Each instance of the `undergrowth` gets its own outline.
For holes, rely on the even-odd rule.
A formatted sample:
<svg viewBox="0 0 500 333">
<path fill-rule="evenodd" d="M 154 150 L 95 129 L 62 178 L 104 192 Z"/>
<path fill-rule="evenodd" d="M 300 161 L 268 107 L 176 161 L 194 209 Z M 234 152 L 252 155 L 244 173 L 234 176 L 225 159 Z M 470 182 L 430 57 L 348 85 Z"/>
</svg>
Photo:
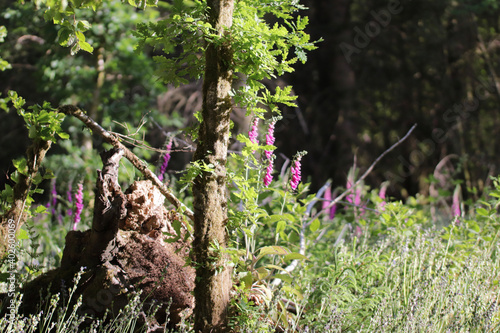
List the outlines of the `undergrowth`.
<svg viewBox="0 0 500 333">
<path fill-rule="evenodd" d="M 235 276 L 235 282 L 231 323 L 234 332 L 491 332 L 500 331 L 499 289 L 500 269 L 497 216 L 490 211 L 496 207 L 496 197 L 489 195 L 490 200 L 480 201 L 469 218 L 453 218 L 445 227 L 436 227 L 423 208 L 399 203 L 388 203 L 383 212 L 367 210 L 362 216 L 355 217 L 350 209 L 343 210 L 332 219 L 324 217 L 319 228 L 307 235 L 307 258 L 290 275 L 290 280 L 285 284 L 272 284 L 273 280 L 260 281 L 248 289 Z M 6 316 L 0 319 L 0 332 L 141 332 L 146 330 L 137 323 L 141 304 L 137 295 L 131 295 L 130 305 L 111 320 L 91 318 L 78 312 L 81 301 L 70 307 L 69 301 L 74 290 L 69 290 L 70 298 L 62 301 L 58 295 L 53 295 L 48 308 L 26 318 L 16 312 L 12 321 Z M 191 323 L 189 318 L 178 326 L 178 332 L 190 332 Z M 18 293 L 15 299 L 16 311 L 23 300 Z M 51 253 L 40 253 L 40 261 Z M 265 230 L 261 237 L 265 241 Z"/>
</svg>

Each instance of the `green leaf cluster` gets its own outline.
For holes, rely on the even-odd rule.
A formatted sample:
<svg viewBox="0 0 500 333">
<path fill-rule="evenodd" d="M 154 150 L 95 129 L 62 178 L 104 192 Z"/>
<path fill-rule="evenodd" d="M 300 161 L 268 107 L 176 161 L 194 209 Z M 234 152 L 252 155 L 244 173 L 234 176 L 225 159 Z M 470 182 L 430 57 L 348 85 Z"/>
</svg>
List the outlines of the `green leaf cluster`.
<svg viewBox="0 0 500 333">
<path fill-rule="evenodd" d="M 4 71 L 11 68 L 11 65 L 6 61 L 0 57 L 0 71 Z M 7 30 L 5 26 L 0 26 L 0 42 L 4 42 L 4 40 L 7 35 Z"/>
<path fill-rule="evenodd" d="M 59 113 L 56 109 L 52 108 L 49 102 L 44 102 L 42 106 L 38 105 L 35 105 L 28 107 L 32 111 L 28 112 L 23 108 L 25 101 L 22 97 L 18 96 L 16 92 L 10 90 L 9 96 L 13 104 L 19 115 L 23 117 L 27 128 L 29 132 L 29 138 L 33 140 L 40 139 L 46 141 L 56 141 L 56 135 L 63 139 L 68 139 L 69 135 L 62 130 L 61 124 L 65 117 L 64 113 Z"/>
<path fill-rule="evenodd" d="M 29 111 L 24 110 L 25 100 L 13 91 L 9 91 L 8 97 L 19 115 L 24 119 L 28 132 L 29 137 L 36 147 L 37 142 L 44 141 L 56 142 L 57 136 L 62 139 L 66 139 L 70 136 L 62 130 L 61 124 L 65 117 L 65 115 L 56 111 L 48 102 L 44 102 L 42 106 L 38 105 L 29 106 Z M 16 184 L 19 180 L 20 175 L 30 178 L 30 183 L 34 188 L 30 188 L 26 197 L 25 206 L 27 212 L 34 200 L 32 195 L 36 193 L 39 194 L 43 193 L 43 189 L 37 187 L 43 182 L 41 181 L 55 177 L 51 170 L 46 170 L 43 174 L 39 173 L 35 175 L 30 174 L 30 170 L 25 157 L 13 160 L 13 164 L 16 170 L 13 174 L 10 175 L 10 179 Z M 13 188 L 7 183 L 0 197 L 1 204 L 0 211 L 5 212 L 13 201 L 14 195 Z M 45 209 L 38 207 L 34 213 L 44 213 Z"/>
<path fill-rule="evenodd" d="M 93 52 L 93 48 L 86 40 L 84 33 L 89 30 L 91 26 L 89 22 L 78 18 L 78 10 L 84 8 L 91 8 L 95 11 L 102 1 L 98 0 L 37 0 L 36 3 L 37 7 L 45 8 L 44 20 L 51 21 L 62 28 L 58 31 L 58 36 L 59 42 L 62 46 L 71 47 L 71 54 L 73 55 L 77 53 L 81 50 L 91 53 Z"/>
<path fill-rule="evenodd" d="M 162 51 L 163 55 L 154 58 L 159 66 L 157 75 L 165 82 L 176 86 L 187 83 L 189 79 L 199 79 L 204 73 L 204 59 L 203 55 L 207 42 L 217 45 L 226 44 L 231 45 L 233 56 L 232 68 L 234 73 L 244 77 L 244 85 L 232 92 L 236 103 L 259 115 L 266 111 L 257 104 L 265 104 L 272 112 L 280 113 L 276 106 L 279 102 L 293 107 L 295 96 L 290 96 L 292 87 L 277 88 L 274 95 L 260 82 L 264 79 L 274 78 L 294 70 L 292 66 L 298 61 L 306 62 L 306 52 L 316 48 L 315 43 L 310 41 L 310 37 L 304 30 L 308 23 L 307 17 L 295 16 L 297 11 L 304 8 L 295 0 L 273 1 L 261 1 L 257 0 L 237 1 L 234 10 L 233 25 L 225 35 L 217 35 L 207 20 L 207 6 L 205 1 L 188 1 L 175 0 L 169 8 L 169 14 L 159 22 L 139 24 L 135 36 L 139 38 L 139 49 L 149 46 Z M 278 21 L 271 25 L 266 16 L 274 16 Z"/>
<path fill-rule="evenodd" d="M 262 115 L 266 110 L 257 106 L 261 104 L 267 106 L 271 111 L 279 114 L 278 103 L 294 107 L 295 96 L 290 96 L 292 87 L 278 88 L 273 95 L 261 81 L 279 76 L 294 71 L 293 65 L 298 61 L 305 62 L 307 59 L 305 51 L 310 51 L 316 49 L 315 42 L 310 42 L 310 36 L 304 31 L 308 22 L 307 17 L 295 16 L 296 12 L 305 8 L 296 1 L 268 1 L 248 0 L 236 2 L 233 24 L 231 32 L 227 37 L 232 46 L 234 53 L 234 72 L 243 74 L 245 84 L 232 93 L 236 102 L 247 109 L 247 115 L 253 112 L 258 115 Z M 267 18 L 269 15 L 275 17 L 276 22 L 272 26 Z"/>
<path fill-rule="evenodd" d="M 163 56 L 155 56 L 154 59 L 158 66 L 157 74 L 162 81 L 177 86 L 188 83 L 190 79 L 198 79 L 202 76 L 204 69 L 204 58 L 205 38 L 215 37 L 211 29 L 211 25 L 207 21 L 206 12 L 207 8 L 206 3 L 201 1 L 195 1 L 190 4 L 180 0 L 175 0 L 169 8 L 169 14 L 164 18 L 156 22 L 144 23 L 138 24 L 137 29 L 134 34 L 139 40 L 137 48 L 142 49 L 148 46 L 153 47 L 154 50 L 162 50 Z"/>
<path fill-rule="evenodd" d="M 186 169 L 185 173 L 182 176 L 178 183 L 182 185 L 181 192 L 182 192 L 192 185 L 193 181 L 204 172 L 210 173 L 214 175 L 215 173 L 215 168 L 213 164 L 202 161 L 192 161 Z"/>
</svg>

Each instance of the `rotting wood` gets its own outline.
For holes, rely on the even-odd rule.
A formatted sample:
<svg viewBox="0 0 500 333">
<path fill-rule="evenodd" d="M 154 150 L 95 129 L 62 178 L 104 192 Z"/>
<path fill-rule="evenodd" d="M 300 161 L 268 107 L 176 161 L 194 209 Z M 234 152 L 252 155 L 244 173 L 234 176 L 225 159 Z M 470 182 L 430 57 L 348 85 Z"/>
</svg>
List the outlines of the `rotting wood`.
<svg viewBox="0 0 500 333">
<path fill-rule="evenodd" d="M 129 160 L 144 176 L 144 177 L 152 182 L 166 198 L 171 203 L 185 215 L 190 219 L 193 220 L 194 216 L 193 212 L 178 199 L 170 190 L 166 185 L 161 182 L 158 178 L 148 167 L 147 163 L 138 158 L 135 154 L 122 144 L 117 136 L 107 131 L 91 118 L 81 109 L 74 105 L 64 105 L 59 107 L 58 111 L 76 117 L 95 133 L 102 137 L 107 143 L 111 144 L 116 148 L 123 150 L 123 156 Z M 184 220 L 183 222 L 187 228 L 186 222 Z"/>
</svg>

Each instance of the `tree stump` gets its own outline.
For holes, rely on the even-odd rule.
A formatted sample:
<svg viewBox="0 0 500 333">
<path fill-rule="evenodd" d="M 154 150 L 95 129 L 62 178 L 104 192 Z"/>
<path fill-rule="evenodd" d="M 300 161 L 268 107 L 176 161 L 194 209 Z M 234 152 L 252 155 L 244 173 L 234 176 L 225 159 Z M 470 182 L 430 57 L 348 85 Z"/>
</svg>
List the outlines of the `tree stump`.
<svg viewBox="0 0 500 333">
<path fill-rule="evenodd" d="M 154 302 L 161 307 L 155 316 L 156 321 L 149 326 L 164 325 L 166 321 L 165 309 L 169 306 L 169 327 L 173 327 L 180 321 L 182 312 L 191 312 L 194 306 L 193 295 L 195 272 L 193 268 L 186 266 L 185 259 L 189 251 L 190 243 L 180 240 L 174 243 L 165 242 L 167 235 L 176 233 L 172 225 L 173 221 L 181 218 L 176 212 L 167 210 L 164 205 L 164 196 L 148 181 L 135 181 L 124 194 L 118 184 L 118 174 L 119 162 L 123 154 L 122 150 L 112 149 L 101 154 L 104 170 L 98 172 L 96 187 L 95 206 L 91 231 L 68 231 L 61 267 L 46 273 L 27 284 L 21 291 L 24 295 L 22 309 L 24 313 L 36 313 L 39 305 L 44 306 L 47 301 L 44 297 L 47 293 L 65 295 L 73 283 L 74 276 L 84 267 L 84 271 L 73 298 L 83 297 L 83 304 L 78 311 L 97 317 L 102 317 L 107 309 L 115 314 L 127 304 L 131 293 L 141 291 L 144 313 Z"/>
</svg>

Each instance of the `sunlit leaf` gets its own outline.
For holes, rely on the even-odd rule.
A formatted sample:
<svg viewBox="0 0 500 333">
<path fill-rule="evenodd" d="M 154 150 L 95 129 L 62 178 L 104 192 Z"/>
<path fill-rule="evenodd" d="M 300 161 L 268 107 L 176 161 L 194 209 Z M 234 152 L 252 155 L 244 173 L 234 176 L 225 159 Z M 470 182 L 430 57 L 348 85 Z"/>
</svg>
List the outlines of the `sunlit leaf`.
<svg viewBox="0 0 500 333">
<path fill-rule="evenodd" d="M 266 255 L 285 255 L 290 253 L 290 252 L 287 248 L 280 246 L 267 246 L 262 248 L 261 248 L 259 252 L 259 257 L 262 257 Z"/>
<path fill-rule="evenodd" d="M 286 255 L 285 255 L 283 259 L 286 261 L 293 260 L 308 260 L 308 258 L 306 256 L 299 253 L 291 253 Z"/>
<path fill-rule="evenodd" d="M 319 220 L 320 219 L 315 219 L 311 224 L 309 227 L 309 229 L 312 231 L 310 232 L 314 232 L 318 230 L 321 224 Z"/>
</svg>

